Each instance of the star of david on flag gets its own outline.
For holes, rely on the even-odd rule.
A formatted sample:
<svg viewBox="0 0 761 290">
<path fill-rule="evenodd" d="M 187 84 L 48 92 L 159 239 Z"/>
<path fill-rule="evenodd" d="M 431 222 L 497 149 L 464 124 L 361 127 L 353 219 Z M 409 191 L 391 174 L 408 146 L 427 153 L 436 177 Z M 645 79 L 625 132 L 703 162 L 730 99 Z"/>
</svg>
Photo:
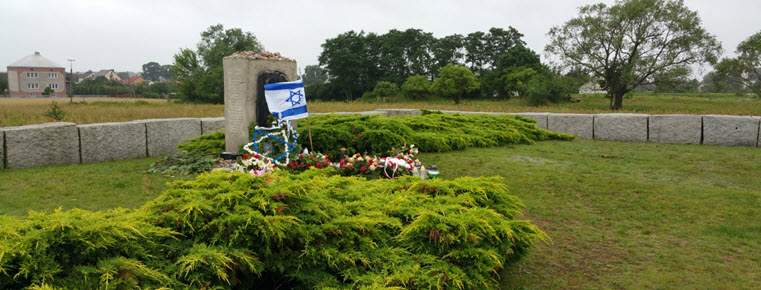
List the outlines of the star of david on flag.
<svg viewBox="0 0 761 290">
<path fill-rule="evenodd" d="M 285 82 L 265 85 L 265 96 L 270 112 L 278 118 L 284 120 L 293 120 L 308 117 L 303 81 L 296 81 L 294 82 Z"/>
</svg>

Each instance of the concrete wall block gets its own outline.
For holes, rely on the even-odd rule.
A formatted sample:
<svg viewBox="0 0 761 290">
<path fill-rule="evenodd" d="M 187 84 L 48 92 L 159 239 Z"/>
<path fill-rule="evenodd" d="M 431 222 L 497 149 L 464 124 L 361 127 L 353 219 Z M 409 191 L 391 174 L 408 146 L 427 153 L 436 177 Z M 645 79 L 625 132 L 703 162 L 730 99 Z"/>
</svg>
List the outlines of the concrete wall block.
<svg viewBox="0 0 761 290">
<path fill-rule="evenodd" d="M 548 130 L 557 132 L 566 133 L 577 135 L 579 139 L 593 139 L 594 121 L 594 115 L 588 114 L 549 114 L 547 122 Z"/>
<path fill-rule="evenodd" d="M 200 118 L 202 130 L 202 134 L 209 134 L 218 131 L 223 131 L 224 129 L 225 117 L 218 117 L 216 118 Z"/>
<path fill-rule="evenodd" d="M 473 115 L 502 115 L 509 114 L 511 113 L 495 112 L 484 112 L 464 111 L 456 111 L 446 110 L 442 110 L 441 112 L 450 114 L 454 114 Z M 516 114 L 511 114 L 514 115 Z"/>
<path fill-rule="evenodd" d="M 548 119 L 551 114 L 549 113 L 516 113 L 512 115 L 516 115 L 528 118 L 534 119 L 536 122 L 537 127 L 547 130 L 549 128 L 549 124 Z"/>
<path fill-rule="evenodd" d="M 139 123 L 145 123 L 146 127 L 147 155 L 152 157 L 175 153 L 177 144 L 181 143 L 185 139 L 193 138 L 201 135 L 201 120 L 197 118 L 178 118 L 174 119 L 154 119 L 133 121 Z"/>
<path fill-rule="evenodd" d="M 6 168 L 5 165 L 5 153 L 4 149 L 5 145 L 5 139 L 4 132 L 3 128 L 0 128 L 0 169 Z"/>
<path fill-rule="evenodd" d="M 711 115 L 706 115 L 702 117 L 703 121 L 703 144 L 716 145 L 741 146 L 757 146 L 759 131 L 759 125 L 761 121 L 761 117 L 739 116 Z"/>
<path fill-rule="evenodd" d="M 70 164 L 75 164 L 80 163 L 79 138 L 76 124 L 70 123 L 59 122 L 57 123 L 52 123 L 4 128 L 5 138 L 5 144 L 8 168 L 26 168 L 42 166 Z"/>
<path fill-rule="evenodd" d="M 418 116 L 422 115 L 422 111 L 421 111 L 417 109 L 379 109 L 375 110 L 378 111 L 385 112 L 387 117 L 400 116 L 404 116 L 411 115 Z"/>
<path fill-rule="evenodd" d="M 643 114 L 629 114 L 616 113 L 612 114 L 600 114 L 594 115 L 594 139 L 608 141 L 631 142 L 646 142 L 648 139 L 648 119 L 649 115 Z"/>
<path fill-rule="evenodd" d="M 649 118 L 648 135 L 649 142 L 663 143 L 684 144 L 700 144 L 702 136 L 702 116 L 698 115 L 651 115 Z"/>
<path fill-rule="evenodd" d="M 107 123 L 78 125 L 79 131 L 82 163 L 88 163 L 141 158 L 146 157 L 146 127 L 145 123 L 128 122 L 122 123 Z"/>
</svg>

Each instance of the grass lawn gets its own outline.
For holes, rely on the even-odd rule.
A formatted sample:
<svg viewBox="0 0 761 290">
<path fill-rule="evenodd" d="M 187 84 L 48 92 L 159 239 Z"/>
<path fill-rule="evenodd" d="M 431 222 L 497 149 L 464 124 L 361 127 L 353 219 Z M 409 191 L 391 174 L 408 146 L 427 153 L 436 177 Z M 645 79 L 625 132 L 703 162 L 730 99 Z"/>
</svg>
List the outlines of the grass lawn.
<svg viewBox="0 0 761 290">
<path fill-rule="evenodd" d="M 552 142 L 441 153 L 424 153 L 419 156 L 426 164 L 436 163 L 445 177 L 502 175 L 507 186 L 526 204 L 526 218 L 533 220 L 552 238 L 552 244 L 544 244 L 521 263 L 500 273 L 505 288 L 761 288 L 761 177 L 761 150 L 757 148 L 584 141 Z M 96 210 L 117 207 L 136 207 L 160 193 L 165 182 L 176 178 L 141 173 L 155 158 L 126 161 L 18 170 L 0 170 L 0 213 L 22 215 L 28 210 L 49 210 L 62 206 L 67 209 L 77 207 Z M 146 190 L 143 179 L 147 177 L 151 181 Z"/>
<path fill-rule="evenodd" d="M 159 158 L 146 158 L 130 160 L 79 165 L 66 165 L 13 170 L 0 170 L 0 214 L 19 216 L 25 216 L 29 210 L 43 211 L 51 211 L 62 206 L 65 209 L 80 208 L 90 210 L 99 210 L 118 207 L 138 208 L 164 191 L 166 183 L 173 180 L 192 178 L 188 176 L 178 176 L 174 177 L 155 174 L 141 173 Z"/>
<path fill-rule="evenodd" d="M 224 106 L 209 104 L 184 104 L 154 99 L 74 98 L 74 103 L 70 104 L 68 98 L 0 98 L 0 127 L 46 123 L 55 121 L 45 115 L 52 101 L 56 101 L 67 114 L 62 121 L 82 124 L 108 122 L 120 122 L 140 119 L 190 117 L 215 117 L 224 116 Z M 460 105 L 456 105 L 450 100 L 436 100 L 428 102 L 409 102 L 380 104 L 359 102 L 327 102 L 309 101 L 309 111 L 314 113 L 329 112 L 353 112 L 373 110 L 381 108 L 407 108 L 437 110 L 451 110 L 497 112 L 545 112 L 568 113 L 609 113 L 609 100 L 600 95 L 577 95 L 583 102 L 555 104 L 538 107 L 528 106 L 525 99 L 515 98 L 508 101 L 472 100 L 464 100 Z M 636 94 L 633 98 L 624 100 L 622 112 L 632 112 L 654 114 L 705 114 L 758 115 L 761 110 L 761 99 L 748 96 L 739 97 L 733 94 Z"/>
</svg>

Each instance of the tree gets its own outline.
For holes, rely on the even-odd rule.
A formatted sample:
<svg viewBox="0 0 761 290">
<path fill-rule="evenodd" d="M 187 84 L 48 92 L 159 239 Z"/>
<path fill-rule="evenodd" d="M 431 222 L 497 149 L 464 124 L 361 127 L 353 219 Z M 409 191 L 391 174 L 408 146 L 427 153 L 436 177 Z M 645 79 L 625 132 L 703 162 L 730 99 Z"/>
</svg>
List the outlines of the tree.
<svg viewBox="0 0 761 290">
<path fill-rule="evenodd" d="M 520 96 L 525 96 L 528 89 L 529 88 L 529 84 L 533 77 L 537 75 L 537 71 L 532 68 L 524 66 L 518 67 L 511 67 L 507 68 L 502 72 L 504 73 L 501 79 L 503 80 L 504 90 L 509 94 L 516 94 Z"/>
<path fill-rule="evenodd" d="M 465 54 L 464 47 L 464 37 L 458 34 L 454 34 L 439 39 L 434 42 L 432 49 L 434 56 L 434 66 L 429 73 L 432 77 L 439 73 L 441 68 L 450 63 L 461 63 Z"/>
<path fill-rule="evenodd" d="M 211 69 L 222 66 L 222 61 L 224 57 L 240 51 L 250 51 L 259 52 L 263 50 L 263 46 L 251 32 L 244 32 L 239 28 L 234 28 L 225 30 L 222 24 L 217 24 L 210 27 L 201 33 L 202 38 L 197 47 L 197 52 L 207 69 Z"/>
<path fill-rule="evenodd" d="M 54 90 L 53 89 L 49 87 L 45 87 L 45 88 L 42 93 L 43 96 L 48 96 L 54 93 Z"/>
<path fill-rule="evenodd" d="M 401 87 L 401 91 L 406 95 L 417 100 L 424 100 L 429 92 L 430 91 L 431 83 L 426 76 L 422 75 L 415 75 L 407 78 L 405 82 Z"/>
<path fill-rule="evenodd" d="M 472 71 L 462 65 L 448 64 L 441 71 L 440 75 L 433 83 L 431 87 L 431 91 L 452 98 L 455 104 L 459 104 L 461 96 L 465 93 L 479 88 L 479 84 L 475 76 Z"/>
<path fill-rule="evenodd" d="M 353 101 L 355 93 L 360 93 L 369 90 L 377 81 L 375 68 L 377 63 L 368 57 L 369 43 L 368 39 L 373 39 L 377 37 L 373 34 L 370 34 L 366 37 L 363 31 L 357 33 L 353 31 L 349 31 L 331 39 L 327 39 L 322 45 L 323 50 L 318 59 L 321 66 L 325 67 L 331 77 L 331 81 L 337 85 L 343 90 L 347 101 Z"/>
<path fill-rule="evenodd" d="M 321 67 L 317 65 L 307 65 L 305 68 L 305 72 L 303 76 L 303 81 L 305 86 L 316 84 L 321 84 L 327 82 L 328 78 L 327 72 Z"/>
<path fill-rule="evenodd" d="M 624 95 L 640 85 L 652 83 L 655 74 L 708 61 L 714 63 L 722 49 L 715 36 L 706 32 L 697 13 L 688 9 L 681 0 L 619 0 L 610 8 L 603 3 L 579 7 L 579 17 L 570 20 L 560 27 L 554 27 L 548 32 L 552 42 L 544 48 L 548 53 L 558 56 L 565 65 L 583 67 L 596 77 L 603 79 L 603 87 L 611 97 L 611 110 L 621 110 Z"/>
<path fill-rule="evenodd" d="M 739 56 L 735 58 L 728 58 L 722 59 L 722 61 L 715 65 L 716 73 L 716 77 L 725 80 L 730 80 L 741 83 L 744 89 L 748 90 L 760 97 L 761 97 L 761 31 L 752 35 L 738 45 L 736 52 Z"/>
<path fill-rule="evenodd" d="M 224 103 L 224 85 L 222 67 L 222 61 L 224 57 L 240 51 L 249 51 L 260 52 L 263 48 L 254 35 L 249 32 L 244 32 L 238 28 L 229 29 L 225 30 L 221 23 L 210 27 L 201 33 L 202 38 L 197 47 L 197 52 L 187 49 L 181 49 L 180 53 L 174 55 L 174 63 L 171 67 L 167 67 L 168 71 L 158 75 L 167 78 L 176 77 L 178 82 L 178 90 L 186 101 Z"/>
<path fill-rule="evenodd" d="M 174 63 L 172 70 L 178 82 L 177 85 L 177 89 L 181 96 L 187 101 L 200 101 L 196 93 L 196 83 L 202 78 L 205 73 L 198 60 L 197 54 L 193 51 L 189 49 L 182 49 L 179 53 L 174 55 Z"/>
<path fill-rule="evenodd" d="M 8 81 L 8 80 L 4 78 L 0 78 L 0 94 L 5 95 L 7 94 L 8 86 L 9 88 Z"/>
<path fill-rule="evenodd" d="M 372 92 L 365 93 L 363 96 L 363 99 L 368 98 L 368 99 L 375 98 L 376 102 L 383 103 L 398 99 L 400 91 L 398 86 L 392 82 L 382 81 L 378 82 Z"/>
</svg>

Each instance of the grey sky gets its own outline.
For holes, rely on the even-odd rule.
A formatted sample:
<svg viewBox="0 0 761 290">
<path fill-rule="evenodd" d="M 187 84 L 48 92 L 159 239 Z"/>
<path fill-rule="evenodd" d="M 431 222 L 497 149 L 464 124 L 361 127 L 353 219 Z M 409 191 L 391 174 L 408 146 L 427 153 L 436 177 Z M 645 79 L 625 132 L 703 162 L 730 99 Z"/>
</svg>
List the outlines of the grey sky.
<svg viewBox="0 0 761 290">
<path fill-rule="evenodd" d="M 35 51 L 68 68 L 67 58 L 75 58 L 74 71 L 81 71 L 111 68 L 121 71 L 141 71 L 142 64 L 152 61 L 170 65 L 173 55 L 181 48 L 195 48 L 201 32 L 211 25 L 221 23 L 227 28 L 237 27 L 255 34 L 267 51 L 280 51 L 284 56 L 296 59 L 300 67 L 316 63 L 324 40 L 350 30 L 384 33 L 391 29 L 419 28 L 440 37 L 456 33 L 465 34 L 476 31 L 485 31 L 492 27 L 514 27 L 523 34 L 529 47 L 541 54 L 548 40 L 545 35 L 550 27 L 559 25 L 576 15 L 578 6 L 600 2 L 591 0 L 557 1 L 544 0 L 470 1 L 437 0 L 431 1 L 396 0 L 374 1 L 349 0 L 345 1 L 246 1 L 226 0 L 222 1 L 96 0 L 0 0 L 0 25 L 3 29 L 0 47 L 0 70 L 4 71 L 7 65 Z M 761 29 L 761 0 L 685 0 L 686 5 L 699 13 L 707 30 L 719 37 L 727 55 L 733 55 L 738 43 Z"/>
</svg>

